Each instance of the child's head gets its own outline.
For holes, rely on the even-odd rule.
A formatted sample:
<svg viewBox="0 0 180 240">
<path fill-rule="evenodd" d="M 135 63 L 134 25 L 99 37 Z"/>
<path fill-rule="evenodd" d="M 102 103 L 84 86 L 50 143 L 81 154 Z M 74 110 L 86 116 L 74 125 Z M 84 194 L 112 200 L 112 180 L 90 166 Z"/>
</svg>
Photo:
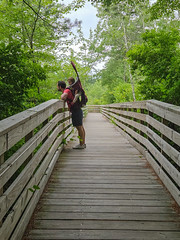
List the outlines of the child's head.
<svg viewBox="0 0 180 240">
<path fill-rule="evenodd" d="M 71 78 L 68 78 L 68 84 L 71 85 L 75 82 L 75 79 L 73 77 L 69 77 Z"/>
</svg>

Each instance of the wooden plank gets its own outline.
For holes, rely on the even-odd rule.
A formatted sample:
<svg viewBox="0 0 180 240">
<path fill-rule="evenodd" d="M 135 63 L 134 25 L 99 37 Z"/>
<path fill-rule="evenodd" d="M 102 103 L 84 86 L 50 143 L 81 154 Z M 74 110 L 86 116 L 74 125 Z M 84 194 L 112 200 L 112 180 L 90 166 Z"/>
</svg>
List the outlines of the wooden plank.
<svg viewBox="0 0 180 240">
<path fill-rule="evenodd" d="M 147 222 L 141 221 L 125 221 L 120 223 L 119 221 L 111 221 L 83 220 L 79 220 L 75 221 L 71 220 L 72 221 L 60 220 L 43 220 L 40 222 L 36 220 L 34 223 L 34 228 L 37 229 L 101 229 L 108 230 L 106 229 L 113 230 L 136 230 L 153 231 L 151 230 L 160 231 L 178 231 L 179 229 L 179 224 L 177 223 L 161 222 L 157 222 L 145 221 Z"/>
<path fill-rule="evenodd" d="M 146 102 L 147 110 L 148 110 L 154 113 L 171 122 L 174 123 L 179 126 L 180 122 L 179 121 L 180 111 L 180 107 L 178 106 L 173 105 L 166 103 L 160 102 L 156 100 L 150 100 Z"/>
<path fill-rule="evenodd" d="M 126 119 L 127 119 L 126 117 L 129 116 L 127 117 L 132 117 L 137 119 L 139 120 L 146 121 L 146 115 L 141 113 L 134 112 L 128 111 L 123 110 L 111 109 L 107 111 L 108 110 L 104 109 L 102 110 L 109 113 L 115 113 L 113 114 L 118 115 L 120 114 L 124 116 L 125 116 Z"/>
<path fill-rule="evenodd" d="M 124 200 L 130 200 L 128 199 L 137 200 L 157 200 L 161 201 L 163 199 L 168 199 L 168 197 L 166 196 L 162 196 L 160 200 L 159 197 L 161 197 L 157 194 L 158 195 L 144 194 L 133 194 L 133 195 L 129 193 L 130 194 L 116 194 L 118 193 L 112 194 L 104 193 L 104 194 L 80 193 L 62 193 L 56 192 L 55 188 L 53 192 L 44 193 L 43 198 L 58 199 L 104 199 L 108 200 L 110 199 L 114 199 L 119 200 L 117 199 Z"/>
<path fill-rule="evenodd" d="M 52 179 L 61 179 L 66 180 L 64 179 L 69 179 L 78 180 L 76 179 L 90 180 L 92 179 L 97 181 L 98 180 L 134 180 L 150 180 L 157 179 L 157 177 L 155 176 L 147 176 L 147 174 L 142 175 L 128 174 L 127 173 L 123 175 L 119 173 L 116 175 L 110 174 L 112 175 L 106 175 L 108 174 L 103 172 L 98 173 L 86 172 L 85 173 L 81 172 L 82 173 L 78 172 L 79 173 L 66 172 L 66 174 L 64 174 L 59 171 L 58 173 L 58 171 L 52 175 L 51 178 Z"/>
<path fill-rule="evenodd" d="M 103 161 L 99 162 L 98 160 L 94 161 L 93 160 L 91 161 L 83 162 L 83 164 L 87 164 L 87 166 L 91 165 L 95 166 L 96 165 L 100 165 L 101 163 L 105 165 L 103 166 L 112 166 L 110 165 L 114 164 L 114 166 L 122 166 L 120 165 L 131 166 L 135 165 L 138 166 L 145 166 L 146 164 L 146 162 L 130 162 L 122 161 L 124 162 L 112 161 Z M 77 165 L 77 166 L 82 164 L 82 162 L 81 161 L 69 162 L 64 161 L 60 164 L 63 165 L 69 165 L 74 164 L 72 165 Z"/>
<path fill-rule="evenodd" d="M 139 184 L 154 185 L 152 184 L 157 185 L 157 183 L 156 181 L 143 179 L 142 180 L 136 179 L 103 179 L 71 179 L 57 179 L 51 178 L 51 182 L 53 183 L 60 184 L 96 184 L 98 181 L 98 184 L 131 184 Z"/>
<path fill-rule="evenodd" d="M 8 136 L 9 135 L 5 134 L 1 136 L 0 137 L 0 155 L 1 157 L 4 153 L 5 152 L 6 152 L 8 148 L 8 144 L 7 140 Z"/>
<path fill-rule="evenodd" d="M 114 175 L 145 175 L 153 172 L 148 168 L 142 168 L 138 169 L 134 168 L 130 169 L 130 170 L 122 168 L 118 169 L 112 166 L 112 168 L 106 168 L 102 166 L 101 170 L 95 167 L 93 168 L 94 169 L 85 167 L 83 168 L 77 168 L 77 166 L 73 167 L 69 166 L 68 168 L 63 168 L 60 163 L 57 162 L 56 167 L 58 173 L 59 171 L 61 175 L 65 174 L 66 176 L 66 173 L 72 174 L 73 172 L 73 176 L 76 173 L 82 174 L 86 174 L 87 173 L 91 174 L 95 173 L 99 175 L 99 174 Z"/>
<path fill-rule="evenodd" d="M 162 188 L 150 188 L 146 189 L 140 188 L 104 188 L 75 188 L 71 187 L 67 188 L 57 188 L 56 185 L 51 185 L 49 184 L 47 188 L 49 192 L 71 193 L 75 193 L 79 194 L 83 193 L 84 194 L 91 193 L 95 194 L 100 193 L 117 194 L 115 193 L 125 194 L 127 193 L 132 195 L 137 194 L 142 194 L 161 195 L 165 194 L 165 190 Z"/>
<path fill-rule="evenodd" d="M 45 217 L 42 219 L 45 219 L 49 212 L 55 213 L 105 213 L 103 214 L 110 213 L 121 213 L 144 214 L 162 214 L 175 213 L 175 211 L 173 208 L 169 208 L 160 206 L 150 206 L 152 207 L 137 206 L 133 208 L 132 206 L 107 206 L 109 205 L 102 206 L 90 205 L 86 206 L 82 205 L 69 205 L 60 205 L 46 204 L 42 204 L 40 201 L 41 208 L 40 206 L 39 216 L 43 215 Z"/>
<path fill-rule="evenodd" d="M 138 101 L 134 102 L 116 103 L 106 105 L 103 107 L 118 108 L 133 108 L 146 109 L 146 102 L 148 101 Z"/>
<path fill-rule="evenodd" d="M 104 200 L 98 199 L 66 199 L 64 202 L 64 199 L 57 199 L 45 198 L 47 199 L 43 199 L 40 201 L 44 204 L 50 204 L 67 206 L 68 205 L 87 205 L 94 206 L 92 205 L 103 206 L 112 206 L 110 205 L 117 206 L 121 205 L 128 206 L 163 206 L 171 206 L 171 202 L 169 201 L 161 200 L 163 201 L 153 200 L 144 200 L 142 203 L 142 200 L 135 200 L 133 199 L 127 200 L 118 199 L 120 200 L 109 199 L 111 200 L 102 199 Z"/>
<path fill-rule="evenodd" d="M 55 230 L 35 229 L 37 230 L 32 230 L 31 234 L 29 235 L 29 239 L 109 239 L 117 239 L 121 240 L 128 239 L 132 239 L 136 240 L 143 239 L 146 235 L 146 239 L 149 240 L 155 239 L 159 240 L 164 239 L 168 239 L 179 240 L 180 236 L 180 233 L 176 232 L 160 231 L 136 231 L 130 230 L 132 231 L 126 230 L 128 231 L 122 230 L 80 230 L 82 231 L 76 230 Z"/>
<path fill-rule="evenodd" d="M 146 118 L 147 123 L 154 127 L 156 129 L 165 136 L 171 140 L 178 145 L 180 145 L 180 134 L 167 126 L 155 119 L 150 116 L 147 115 Z"/>
<path fill-rule="evenodd" d="M 154 213 L 147 213 L 149 212 L 141 213 L 136 213 L 130 212 L 132 213 L 122 212 L 115 212 L 117 213 L 111 212 L 112 213 L 106 212 L 56 212 L 39 212 L 41 211 L 37 212 L 36 218 L 40 221 L 44 219 L 61 220 L 111 220 L 130 221 L 153 221 L 174 222 L 179 222 L 179 219 L 175 213 L 158 213 L 160 212 Z"/>
<path fill-rule="evenodd" d="M 157 183 L 156 185 L 154 184 L 148 184 L 150 185 L 144 184 L 112 184 L 113 183 L 105 184 L 98 184 L 100 183 L 92 184 L 84 184 L 76 183 L 78 184 L 69 183 L 71 184 L 65 183 L 61 183 L 59 184 L 50 182 L 50 186 L 53 187 L 55 186 L 65 188 L 95 188 L 102 189 L 102 188 L 106 189 L 110 188 L 115 189 L 119 189 L 124 188 L 131 189 L 135 188 L 133 189 L 160 189 L 163 187 Z"/>
</svg>

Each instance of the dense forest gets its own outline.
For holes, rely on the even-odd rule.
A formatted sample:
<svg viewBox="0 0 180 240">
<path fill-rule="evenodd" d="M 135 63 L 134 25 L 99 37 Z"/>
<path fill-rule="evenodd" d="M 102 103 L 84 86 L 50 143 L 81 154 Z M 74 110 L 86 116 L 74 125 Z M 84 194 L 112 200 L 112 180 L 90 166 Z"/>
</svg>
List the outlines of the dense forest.
<svg viewBox="0 0 180 240">
<path fill-rule="evenodd" d="M 73 21 L 67 18 L 67 14 L 84 6 L 85 0 L 72 0 L 70 4 L 66 4 L 66 1 L 56 0 L 0 0 L 0 17 L 1 21 L 0 32 L 0 120 L 53 98 L 59 98 L 56 85 L 58 80 L 66 80 L 70 76 L 76 76 L 70 63 L 71 60 L 75 62 L 84 88 L 89 100 L 88 104 L 105 104 L 117 102 L 124 102 L 148 99 L 155 99 L 180 106 L 180 81 L 179 18 L 180 2 L 176 0 L 149 0 L 93 0 L 89 1 L 97 8 L 99 22 L 96 29 L 90 32 L 88 39 L 84 37 L 80 20 Z M 80 45 L 80 52 L 74 51 L 72 45 Z M 97 71 L 96 65 L 103 62 L 104 67 Z"/>
</svg>

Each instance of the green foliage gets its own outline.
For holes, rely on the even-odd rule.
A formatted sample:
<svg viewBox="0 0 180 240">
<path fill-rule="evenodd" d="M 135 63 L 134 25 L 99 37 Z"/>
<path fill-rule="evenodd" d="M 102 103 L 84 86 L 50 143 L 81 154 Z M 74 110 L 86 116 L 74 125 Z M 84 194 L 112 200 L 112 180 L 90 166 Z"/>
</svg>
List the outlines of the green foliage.
<svg viewBox="0 0 180 240">
<path fill-rule="evenodd" d="M 109 91 L 108 90 L 107 86 L 101 85 L 103 84 L 99 81 L 97 81 L 93 84 L 89 84 L 87 90 L 88 100 L 88 104 L 91 105 L 97 105 L 106 104 L 108 103 L 108 99 L 107 101 L 105 94 Z"/>
<path fill-rule="evenodd" d="M 62 140 L 62 144 L 66 144 L 65 145 L 67 144 L 67 140 L 65 138 L 63 139 Z"/>
<path fill-rule="evenodd" d="M 172 12 L 173 14 L 174 10 L 178 10 L 179 12 L 180 8 L 180 1 L 178 0 L 157 0 L 152 6 L 150 9 L 151 17 L 152 21 L 153 19 L 157 19 L 163 16 L 169 16 Z"/>
<path fill-rule="evenodd" d="M 33 0 L 29 1 L 25 0 L 13 0 L 10 5 L 7 0 L 2 0 L 0 3 L 0 18 L 3 19 L 3 23 L 0 27 L 0 40 L 6 41 L 13 39 L 20 39 L 20 40 L 25 48 L 29 48 L 38 51 L 46 50 L 47 52 L 56 48 L 59 41 L 65 41 L 61 38 L 67 37 L 70 32 L 72 27 L 76 26 L 80 23 L 77 21 L 73 23 L 68 19 L 63 16 L 71 10 L 71 5 L 66 6 L 63 4 L 58 3 L 58 1 L 54 0 Z"/>
<path fill-rule="evenodd" d="M 107 6 L 108 7 L 113 4 L 123 3 L 125 2 L 127 4 L 136 4 L 142 2 L 142 0 L 133 0 L 135 1 L 131 0 L 87 0 L 90 1 L 93 3 L 100 3 L 104 6 Z"/>
<path fill-rule="evenodd" d="M 174 10 L 178 10 L 179 12 L 180 6 L 180 1 L 178 0 L 156 0 L 153 4 L 148 10 L 151 14 L 151 19 L 157 19 L 163 16 L 163 15 L 167 15 L 166 16 L 173 12 Z M 144 4 L 144 1 L 142 0 L 87 0 L 93 3 L 100 3 L 104 6 L 108 7 L 112 5 L 116 5 L 119 3 L 123 4 L 124 3 L 127 5 L 137 6 L 139 4 Z"/>
<path fill-rule="evenodd" d="M 28 89 L 35 86 L 38 86 L 38 80 L 44 80 L 46 77 L 45 73 L 41 65 L 33 61 L 33 57 L 31 53 L 25 51 L 21 48 L 21 44 L 17 42 L 13 42 L 7 45 L 3 44 L 0 45 L 0 91 L 1 93 L 0 98 L 0 102 L 1 112 L 0 119 L 7 117 L 16 113 L 24 109 L 23 102 L 26 98 Z"/>
<path fill-rule="evenodd" d="M 115 98 L 115 102 L 128 102 L 133 101 L 132 92 L 132 88 L 130 83 L 123 82 L 121 83 L 115 87 L 114 88 L 113 94 Z"/>
<path fill-rule="evenodd" d="M 155 99 L 167 102 L 178 105 L 180 104 L 180 93 L 179 89 L 180 83 L 180 52 L 178 44 L 180 37 L 178 30 L 174 29 L 163 29 L 158 31 L 154 30 L 148 31 L 143 34 L 143 44 L 134 46 L 128 53 L 128 56 L 130 60 L 131 65 L 134 70 L 137 69 L 139 70 L 139 74 L 141 74 L 145 77 L 144 80 L 139 82 L 139 89 L 146 99 L 156 98 Z"/>
<path fill-rule="evenodd" d="M 83 142 L 83 139 L 79 136 L 76 137 L 78 138 L 80 142 Z"/>
<path fill-rule="evenodd" d="M 84 38 L 79 21 L 72 22 L 64 15 L 85 5 L 85 0 L 75 0 L 68 4 L 53 0 L 0 0 L 0 16 L 1 20 L 0 31 L 0 102 L 1 112 L 0 119 L 4 118 L 53 98 L 59 98 L 60 95 L 56 87 L 58 80 L 66 80 L 69 76 L 77 77 L 70 63 L 71 60 L 75 62 L 84 88 L 88 97 L 88 104 L 106 104 L 116 102 L 133 101 L 133 87 L 135 88 L 136 100 L 154 98 L 179 105 L 179 61 L 178 34 L 176 30 L 180 26 L 174 15 L 174 10 L 179 10 L 179 0 L 157 0 L 151 7 L 148 0 L 89 0 L 97 6 L 99 22 L 95 31 L 90 33 L 89 39 Z M 78 25 L 78 37 L 66 38 L 72 34 L 71 29 Z M 101 61 L 105 62 L 103 70 L 97 72 L 96 65 Z M 76 53 L 73 49 L 72 44 L 80 46 L 80 52 Z M 142 35 L 145 30 L 154 28 L 159 30 L 148 31 Z M 131 48 L 128 54 L 130 61 L 128 63 L 126 53 Z M 169 31 L 170 26 L 175 29 Z M 152 19 L 159 19 L 153 22 Z M 131 68 L 129 72 L 129 63 Z"/>
<path fill-rule="evenodd" d="M 34 193 L 36 190 L 40 190 L 40 187 L 36 185 L 34 185 L 33 188 L 29 188 L 28 190 Z"/>
</svg>

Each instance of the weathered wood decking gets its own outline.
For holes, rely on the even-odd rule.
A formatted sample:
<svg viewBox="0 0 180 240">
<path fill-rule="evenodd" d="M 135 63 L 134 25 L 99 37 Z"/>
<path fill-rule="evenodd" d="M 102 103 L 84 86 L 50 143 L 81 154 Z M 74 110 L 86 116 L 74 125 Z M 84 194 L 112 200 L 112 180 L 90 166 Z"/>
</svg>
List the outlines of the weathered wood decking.
<svg viewBox="0 0 180 240">
<path fill-rule="evenodd" d="M 123 138 L 120 134 L 101 114 L 95 113 L 90 113 L 85 121 L 85 125 L 87 136 L 87 148 L 83 150 L 72 150 L 70 144 L 61 155 L 59 160 L 56 165 L 50 180 L 36 210 L 31 226 L 26 232 L 24 239 L 93 239 L 120 239 L 124 240 L 129 239 L 139 240 L 144 239 L 151 239 L 156 240 L 166 239 L 171 240 L 180 239 L 180 219 L 173 207 L 174 203 L 170 196 L 161 184 L 143 156 Z"/>
</svg>

